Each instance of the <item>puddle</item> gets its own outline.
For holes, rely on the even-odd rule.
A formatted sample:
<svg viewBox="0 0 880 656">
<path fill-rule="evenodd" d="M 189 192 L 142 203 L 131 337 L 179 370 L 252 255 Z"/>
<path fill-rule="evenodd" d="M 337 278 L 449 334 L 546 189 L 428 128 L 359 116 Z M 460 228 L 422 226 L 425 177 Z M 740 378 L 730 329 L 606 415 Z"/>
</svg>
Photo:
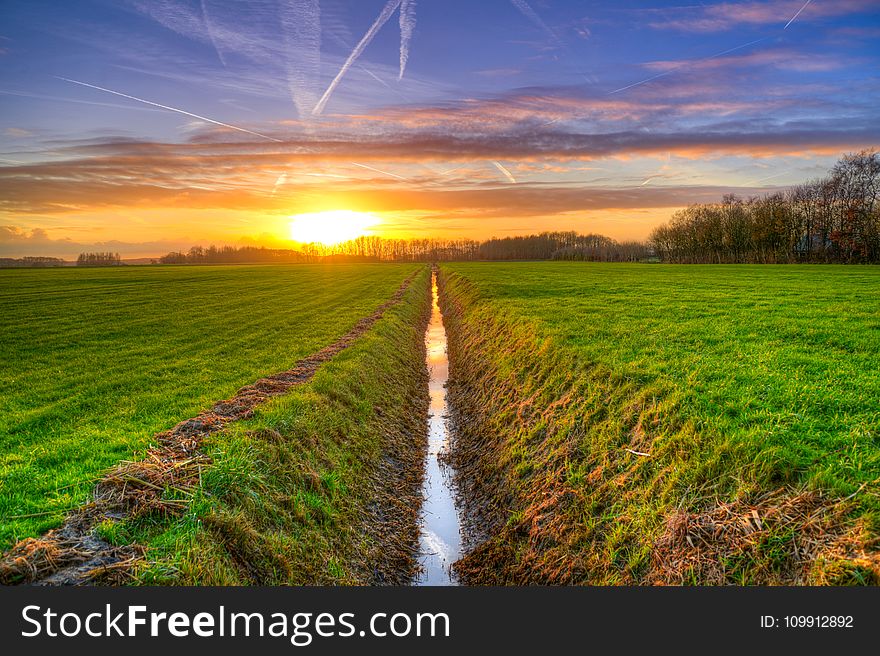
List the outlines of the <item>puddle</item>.
<svg viewBox="0 0 880 656">
<path fill-rule="evenodd" d="M 431 319 L 426 333 L 427 365 L 430 373 L 429 388 L 430 397 L 428 450 L 423 488 L 423 502 L 420 541 L 421 551 L 420 562 L 423 570 L 414 585 L 457 585 L 450 565 L 460 558 L 461 546 L 460 523 L 453 490 L 452 471 L 448 465 L 441 461 L 441 455 L 449 446 L 449 433 L 447 419 L 446 383 L 448 378 L 447 337 L 438 304 L 438 291 L 435 273 L 432 279 L 432 290 L 433 302 Z"/>
</svg>

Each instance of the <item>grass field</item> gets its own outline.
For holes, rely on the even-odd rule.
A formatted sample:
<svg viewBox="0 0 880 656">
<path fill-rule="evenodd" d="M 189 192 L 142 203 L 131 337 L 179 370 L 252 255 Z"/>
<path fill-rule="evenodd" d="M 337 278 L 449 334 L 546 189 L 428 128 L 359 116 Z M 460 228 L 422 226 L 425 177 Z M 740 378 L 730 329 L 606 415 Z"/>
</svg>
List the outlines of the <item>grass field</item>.
<svg viewBox="0 0 880 656">
<path fill-rule="evenodd" d="M 0 548 L 58 524 L 64 511 L 85 500 L 101 470 L 145 447 L 153 434 L 195 414 L 261 376 L 286 369 L 298 359 L 333 341 L 387 299 L 415 267 L 404 265 L 299 265 L 251 267 L 129 267 L 114 269 L 0 270 L 0 528 Z"/>
<path fill-rule="evenodd" d="M 865 541 L 876 540 L 880 522 L 880 269 L 862 267 L 609 265 L 556 263 L 460 264 L 443 265 L 451 341 L 453 373 L 479 392 L 473 401 L 482 420 L 465 441 L 482 449 L 482 477 L 493 482 L 480 492 L 514 509 L 501 535 L 468 561 L 476 580 L 598 582 L 642 582 L 659 576 L 658 551 L 668 541 L 676 517 L 711 513 L 723 503 L 760 505 L 761 495 L 784 489 L 789 500 L 848 497 L 847 520 Z M 752 582 L 784 580 L 792 566 L 791 549 L 798 550 L 797 522 L 762 523 L 762 543 L 719 555 L 721 575 L 707 563 L 684 563 L 678 573 L 696 582 Z M 540 505 L 549 494 L 563 499 L 550 515 Z M 857 580 L 866 574 L 856 566 L 839 575 Z M 551 563 L 567 555 L 565 571 Z M 499 571 L 495 579 L 486 574 L 490 565 Z"/>
<path fill-rule="evenodd" d="M 429 271 L 424 267 L 398 305 L 390 308 L 382 319 L 350 347 L 322 366 L 310 381 L 257 408 L 253 418 L 234 423 L 206 440 L 201 450 L 213 461 L 181 516 L 147 515 L 99 526 L 99 534 L 118 545 L 134 542 L 148 546 L 148 564 L 136 570 L 137 583 L 172 585 L 297 585 L 406 584 L 415 573 L 422 470 L 426 442 L 427 378 L 424 366 L 424 332 L 427 320 Z"/>
</svg>

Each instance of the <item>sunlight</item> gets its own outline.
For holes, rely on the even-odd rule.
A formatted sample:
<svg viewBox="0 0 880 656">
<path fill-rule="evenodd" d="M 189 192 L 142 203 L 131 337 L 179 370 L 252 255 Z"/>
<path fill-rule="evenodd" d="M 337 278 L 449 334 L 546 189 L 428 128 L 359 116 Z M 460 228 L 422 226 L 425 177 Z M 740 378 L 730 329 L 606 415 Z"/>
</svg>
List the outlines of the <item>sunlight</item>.
<svg viewBox="0 0 880 656">
<path fill-rule="evenodd" d="M 290 238 L 294 241 L 302 243 L 320 243 L 326 246 L 331 246 L 363 236 L 369 233 L 369 229 L 380 222 L 378 218 L 369 213 L 346 210 L 334 210 L 314 213 L 299 214 L 292 217 L 289 225 L 290 231 Z"/>
</svg>

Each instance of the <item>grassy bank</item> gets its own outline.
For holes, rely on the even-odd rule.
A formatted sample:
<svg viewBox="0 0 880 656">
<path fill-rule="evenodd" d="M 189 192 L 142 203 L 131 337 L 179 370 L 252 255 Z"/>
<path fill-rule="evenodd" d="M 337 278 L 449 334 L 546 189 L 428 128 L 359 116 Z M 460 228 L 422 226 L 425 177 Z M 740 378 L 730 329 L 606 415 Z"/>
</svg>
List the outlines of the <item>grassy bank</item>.
<svg viewBox="0 0 880 656">
<path fill-rule="evenodd" d="M 485 265 L 457 264 L 442 267 L 444 317 L 450 338 L 451 400 L 459 415 L 455 458 L 475 549 L 457 566 L 464 579 L 473 583 L 876 583 L 880 566 L 877 539 L 880 522 L 880 415 L 876 401 L 880 394 L 879 270 L 853 267 L 681 267 L 541 263 Z"/>
<path fill-rule="evenodd" d="M 102 470 L 146 447 L 153 434 L 195 414 L 262 376 L 285 370 L 298 360 L 333 341 L 387 299 L 415 266 L 367 265 L 220 266 L 216 267 L 123 267 L 102 269 L 0 270 L 0 551 L 23 537 L 36 535 L 59 524 L 65 511 L 85 501 Z"/>
<path fill-rule="evenodd" d="M 429 311 L 429 271 L 425 267 L 402 298 L 365 335 L 318 369 L 313 379 L 260 406 L 252 418 L 235 423 L 205 439 L 201 449 L 212 461 L 202 473 L 200 484 L 181 515 L 150 513 L 121 522 L 105 521 L 98 534 L 116 544 L 138 543 L 147 546 L 147 563 L 134 571 L 135 582 L 146 584 L 384 584 L 408 582 L 416 567 L 422 465 L 426 443 L 427 382 L 424 364 L 424 331 Z"/>
</svg>

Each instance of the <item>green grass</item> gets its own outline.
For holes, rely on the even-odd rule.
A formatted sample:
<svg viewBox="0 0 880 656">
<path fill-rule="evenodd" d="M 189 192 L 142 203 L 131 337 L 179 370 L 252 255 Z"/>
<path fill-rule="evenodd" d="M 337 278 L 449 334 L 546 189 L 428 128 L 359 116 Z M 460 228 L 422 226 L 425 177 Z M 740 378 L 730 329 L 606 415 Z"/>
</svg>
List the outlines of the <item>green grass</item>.
<svg viewBox="0 0 880 656">
<path fill-rule="evenodd" d="M 206 438 L 201 450 L 212 459 L 183 517 L 148 515 L 100 526 L 103 537 L 118 543 L 136 542 L 148 546 L 148 564 L 136 571 L 137 583 L 154 585 L 351 584 L 402 583 L 411 574 L 418 542 L 417 524 L 421 471 L 426 440 L 427 386 L 423 347 L 429 273 L 427 267 L 416 278 L 400 304 L 393 307 L 366 334 L 319 369 L 312 380 L 258 407 L 254 415 Z"/>
<path fill-rule="evenodd" d="M 191 267 L 130 267 L 111 269 L 0 270 L 0 549 L 58 524 L 65 510 L 86 500 L 95 478 L 108 466 L 148 446 L 151 435 L 195 414 L 261 376 L 289 368 L 296 360 L 327 345 L 386 300 L 415 267 L 406 265 L 297 265 L 289 266 Z"/>
<path fill-rule="evenodd" d="M 507 486 L 521 502 L 549 470 L 581 499 L 567 511 L 576 530 L 570 535 L 590 571 L 576 575 L 598 582 L 641 581 L 650 566 L 651 544 L 661 530 L 663 518 L 678 506 L 693 511 L 723 500 L 745 499 L 784 486 L 821 490 L 836 498 L 856 494 L 854 513 L 876 538 L 880 521 L 877 487 L 880 465 L 880 268 L 832 266 L 685 266 L 554 263 L 460 264 L 442 267 L 449 277 L 448 292 L 464 309 L 460 324 L 486 358 L 483 365 L 501 388 L 502 402 L 485 399 L 490 429 L 503 433 Z M 550 405 L 571 391 L 573 396 L 561 408 Z M 629 454 L 625 448 L 652 453 L 649 458 Z"/>
</svg>

